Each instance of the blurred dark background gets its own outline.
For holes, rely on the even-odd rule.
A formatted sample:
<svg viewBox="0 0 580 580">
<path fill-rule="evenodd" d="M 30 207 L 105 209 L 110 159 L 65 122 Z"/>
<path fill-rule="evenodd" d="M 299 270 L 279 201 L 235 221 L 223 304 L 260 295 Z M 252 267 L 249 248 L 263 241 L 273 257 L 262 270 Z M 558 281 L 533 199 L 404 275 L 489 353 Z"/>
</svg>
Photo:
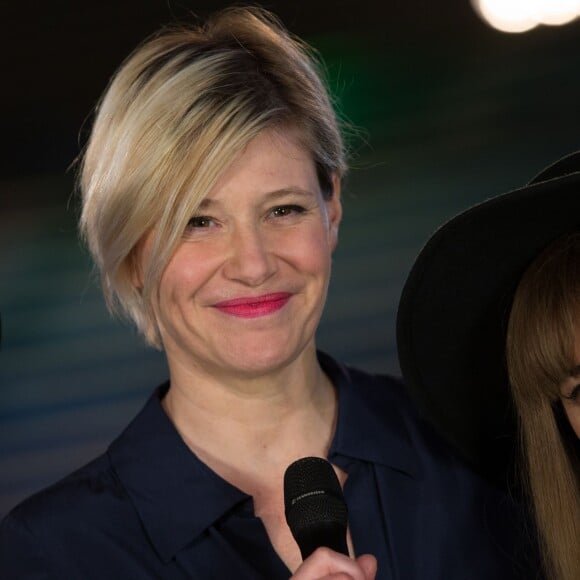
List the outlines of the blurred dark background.
<svg viewBox="0 0 580 580">
<path fill-rule="evenodd" d="M 376 371 L 398 373 L 394 340 L 394 322 L 399 294 L 413 259 L 431 232 L 454 213 L 480 200 L 523 184 L 550 162 L 580 146 L 580 22 L 511 35 L 494 31 L 480 20 L 467 0 L 427 1 L 315 0 L 308 2 L 263 2 L 292 30 L 319 50 L 326 64 L 329 83 L 340 110 L 361 131 L 352 142 L 352 169 L 345 183 L 345 215 L 328 304 L 319 335 L 319 345 L 346 362 Z M 101 452 L 144 402 L 151 390 L 167 375 L 161 354 L 144 348 L 130 327 L 107 316 L 87 253 L 77 242 L 75 220 L 78 211 L 72 166 L 90 129 L 91 113 L 111 74 L 136 44 L 164 23 L 191 21 L 229 3 L 216 1 L 130 0 L 91 2 L 56 1 L 1 3 L 0 89 L 0 306 L 3 338 L 0 353 L 0 515 L 23 498 Z"/>
</svg>

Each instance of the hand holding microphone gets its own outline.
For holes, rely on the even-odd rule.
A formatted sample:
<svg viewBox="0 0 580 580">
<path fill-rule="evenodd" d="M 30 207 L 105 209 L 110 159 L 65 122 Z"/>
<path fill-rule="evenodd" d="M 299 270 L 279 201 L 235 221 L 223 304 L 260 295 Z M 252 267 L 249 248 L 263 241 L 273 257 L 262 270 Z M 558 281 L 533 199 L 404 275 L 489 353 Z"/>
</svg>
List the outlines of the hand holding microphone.
<svg viewBox="0 0 580 580">
<path fill-rule="evenodd" d="M 377 568 L 377 563 L 375 557 L 369 554 L 363 555 L 353 559 L 325 548 L 320 548 L 313 553 L 296 571 L 290 580 L 332 580 L 336 579 L 345 580 L 375 580 Z"/>
<path fill-rule="evenodd" d="M 292 578 L 295 580 L 319 578 L 330 579 L 334 577 L 349 578 L 356 580 L 374 580 L 376 572 L 376 559 L 370 555 L 364 555 L 352 560 L 348 554 L 347 539 L 348 511 L 338 479 L 330 463 L 320 457 L 305 457 L 294 462 L 287 468 L 284 478 L 284 492 L 286 520 L 299 547 L 304 561 Z"/>
</svg>

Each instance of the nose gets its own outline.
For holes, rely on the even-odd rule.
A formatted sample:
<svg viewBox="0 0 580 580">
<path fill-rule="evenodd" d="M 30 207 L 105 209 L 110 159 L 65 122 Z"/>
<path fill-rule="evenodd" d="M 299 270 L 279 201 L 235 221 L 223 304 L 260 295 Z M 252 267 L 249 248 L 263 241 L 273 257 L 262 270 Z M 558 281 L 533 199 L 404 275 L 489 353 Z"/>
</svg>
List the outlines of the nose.
<svg viewBox="0 0 580 580">
<path fill-rule="evenodd" d="M 272 245 L 266 233 L 261 231 L 256 224 L 249 226 L 236 228 L 231 237 L 229 255 L 224 265 L 224 273 L 227 278 L 238 281 L 248 286 L 256 287 L 268 280 L 277 271 L 277 264 L 275 256 L 272 250 Z"/>
</svg>

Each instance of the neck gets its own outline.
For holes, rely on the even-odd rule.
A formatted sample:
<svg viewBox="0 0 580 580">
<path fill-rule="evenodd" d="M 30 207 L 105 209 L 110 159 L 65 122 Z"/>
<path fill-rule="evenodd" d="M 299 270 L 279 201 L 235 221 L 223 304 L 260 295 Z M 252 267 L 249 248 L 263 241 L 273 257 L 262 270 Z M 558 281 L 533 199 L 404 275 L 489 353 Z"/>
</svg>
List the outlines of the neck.
<svg viewBox="0 0 580 580">
<path fill-rule="evenodd" d="M 257 485 L 264 481 L 264 473 L 275 473 L 278 479 L 288 465 L 294 460 L 307 455 L 326 456 L 334 433 L 337 408 L 335 389 L 318 364 L 316 353 L 312 350 L 282 369 L 260 376 L 242 378 L 216 379 L 215 374 L 171 372 L 171 388 L 163 401 L 165 410 L 186 443 L 199 458 L 220 475 L 244 491 L 254 495 Z"/>
</svg>

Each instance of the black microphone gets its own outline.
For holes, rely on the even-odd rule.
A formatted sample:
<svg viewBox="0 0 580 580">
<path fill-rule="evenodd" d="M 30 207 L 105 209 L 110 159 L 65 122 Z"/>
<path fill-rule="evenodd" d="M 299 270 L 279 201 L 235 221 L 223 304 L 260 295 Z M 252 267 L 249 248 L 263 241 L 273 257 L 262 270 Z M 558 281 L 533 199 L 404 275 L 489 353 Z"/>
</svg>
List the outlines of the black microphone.
<svg viewBox="0 0 580 580">
<path fill-rule="evenodd" d="M 294 462 L 287 469 L 284 476 L 284 493 L 286 521 L 300 549 L 303 559 L 307 558 L 316 548 L 324 546 L 348 556 L 348 551 L 346 537 L 348 516 L 347 508 L 337 476 L 329 462 L 319 457 L 305 457 Z"/>
</svg>

